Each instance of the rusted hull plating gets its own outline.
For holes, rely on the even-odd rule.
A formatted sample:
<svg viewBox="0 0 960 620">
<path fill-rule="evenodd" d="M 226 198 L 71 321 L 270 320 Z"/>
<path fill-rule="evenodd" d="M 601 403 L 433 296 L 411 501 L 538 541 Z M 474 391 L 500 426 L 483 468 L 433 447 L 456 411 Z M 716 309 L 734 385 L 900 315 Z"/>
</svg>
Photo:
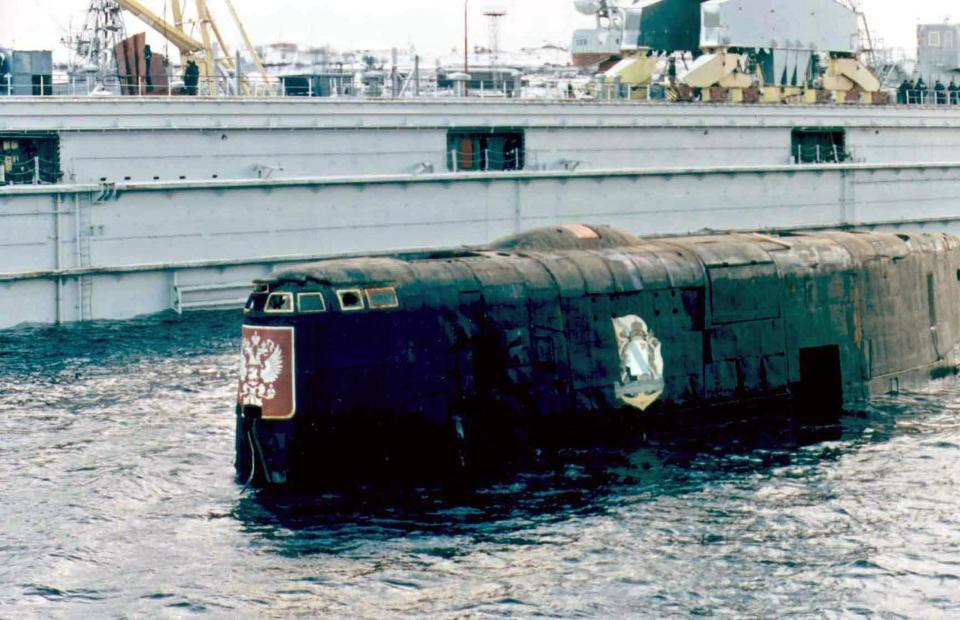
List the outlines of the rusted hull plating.
<svg viewBox="0 0 960 620">
<path fill-rule="evenodd" d="M 955 373 L 960 310 L 960 240 L 949 235 L 834 232 L 777 236 L 739 235 L 642 239 L 605 227 L 571 226 L 534 231 L 484 247 L 427 255 L 330 260 L 280 272 L 259 284 L 248 303 L 244 327 L 243 376 L 238 394 L 237 477 L 275 483 L 338 477 L 363 465 L 426 461 L 455 466 L 493 456 L 511 444 L 536 448 L 560 428 L 669 413 L 675 424 L 683 425 L 683 411 L 787 397 L 819 410 Z"/>
</svg>

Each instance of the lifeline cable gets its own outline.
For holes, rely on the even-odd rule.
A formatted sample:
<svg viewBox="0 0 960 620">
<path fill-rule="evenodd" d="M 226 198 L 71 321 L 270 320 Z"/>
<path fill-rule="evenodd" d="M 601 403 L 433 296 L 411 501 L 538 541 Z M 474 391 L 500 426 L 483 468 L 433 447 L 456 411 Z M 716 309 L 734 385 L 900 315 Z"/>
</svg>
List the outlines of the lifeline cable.
<svg viewBox="0 0 960 620">
<path fill-rule="evenodd" d="M 261 463 L 265 478 L 267 481 L 271 481 L 272 477 L 266 462 L 266 459 L 256 433 L 257 420 L 254 418 L 249 435 L 251 437 L 256 448 L 256 452 L 260 454 Z M 255 460 L 256 456 L 254 453 L 253 460 Z"/>
<path fill-rule="evenodd" d="M 252 431 L 248 429 L 247 435 L 248 444 L 250 448 L 251 464 L 251 472 L 246 482 L 241 490 L 241 494 L 245 493 L 253 480 L 256 472 L 256 454 L 252 437 Z"/>
</svg>

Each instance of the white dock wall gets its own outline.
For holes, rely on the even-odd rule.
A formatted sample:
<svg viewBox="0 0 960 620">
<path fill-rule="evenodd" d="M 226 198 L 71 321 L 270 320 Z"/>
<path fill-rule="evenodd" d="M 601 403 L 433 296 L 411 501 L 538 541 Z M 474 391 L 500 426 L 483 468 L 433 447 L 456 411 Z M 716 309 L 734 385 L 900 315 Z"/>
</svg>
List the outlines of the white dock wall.
<svg viewBox="0 0 960 620">
<path fill-rule="evenodd" d="M 869 227 L 957 230 L 960 217 L 960 163 L 947 164 L 730 167 L 504 173 L 346 178 L 314 178 L 255 181 L 187 181 L 8 188 L 0 190 L 0 328 L 23 323 L 130 317 L 177 307 L 238 306 L 253 279 L 281 265 L 335 255 L 481 243 L 532 227 L 565 223 L 611 224 L 638 234 L 690 233 L 704 230 L 753 230 L 853 225 Z"/>
<path fill-rule="evenodd" d="M 79 183 L 318 177 L 444 173 L 446 169 L 447 134 L 449 130 L 511 128 L 523 131 L 527 171 L 712 166 L 774 166 L 788 163 L 792 158 L 791 132 L 800 127 L 845 130 L 846 150 L 856 164 L 955 162 L 960 145 L 960 108 L 946 106 L 718 105 L 620 102 L 563 102 L 434 100 L 264 99 L 144 98 L 9 98 L 0 105 L 0 135 L 48 135 L 58 139 L 64 182 Z"/>
</svg>

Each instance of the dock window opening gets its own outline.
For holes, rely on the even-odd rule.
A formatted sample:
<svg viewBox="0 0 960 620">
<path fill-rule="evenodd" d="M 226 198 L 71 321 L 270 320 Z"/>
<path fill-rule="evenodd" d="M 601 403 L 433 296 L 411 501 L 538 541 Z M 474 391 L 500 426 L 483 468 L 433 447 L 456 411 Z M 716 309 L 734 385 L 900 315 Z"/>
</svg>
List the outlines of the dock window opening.
<svg viewBox="0 0 960 620">
<path fill-rule="evenodd" d="M 795 128 L 792 133 L 791 148 L 791 159 L 796 164 L 840 163 L 850 160 L 850 155 L 846 152 L 845 135 L 845 130 L 841 128 Z"/>
<path fill-rule="evenodd" d="M 338 290 L 337 295 L 340 305 L 341 310 L 346 312 L 362 310 L 364 308 L 364 304 L 362 294 L 359 289 L 348 289 L 346 290 Z"/>
<path fill-rule="evenodd" d="M 324 299 L 321 293 L 317 292 L 318 293 L 300 293 L 298 296 L 298 301 L 299 311 L 302 313 L 316 313 L 325 312 L 326 310 Z"/>
<path fill-rule="evenodd" d="M 0 185 L 9 184 L 54 184 L 61 180 L 59 137 L 54 134 L 25 132 L 19 133 L 0 134 Z"/>
<path fill-rule="evenodd" d="M 267 313 L 293 313 L 293 297 L 292 293 L 286 292 L 276 292 L 270 294 L 266 302 L 264 311 Z"/>
<path fill-rule="evenodd" d="M 454 172 L 522 170 L 525 165 L 525 148 L 523 131 L 510 129 L 466 130 L 457 129 L 448 131 L 446 157 L 448 170 Z"/>
<path fill-rule="evenodd" d="M 395 288 L 391 287 L 366 289 L 366 293 L 368 304 L 371 309 L 389 309 L 399 307 L 399 300 Z"/>
</svg>

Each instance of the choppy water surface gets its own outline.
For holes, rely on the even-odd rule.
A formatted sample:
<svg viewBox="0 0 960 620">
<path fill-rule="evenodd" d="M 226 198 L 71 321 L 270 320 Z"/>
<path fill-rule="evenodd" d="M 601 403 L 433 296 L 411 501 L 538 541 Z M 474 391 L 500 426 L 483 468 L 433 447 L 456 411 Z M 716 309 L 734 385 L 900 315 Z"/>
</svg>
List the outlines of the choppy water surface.
<svg viewBox="0 0 960 620">
<path fill-rule="evenodd" d="M 361 617 L 406 614 L 462 616 L 609 616 L 960 615 L 960 384 L 951 380 L 922 395 L 881 400 L 832 427 L 780 429 L 779 425 L 727 424 L 687 438 L 677 432 L 628 449 L 569 453 L 557 469 L 522 473 L 456 497 L 431 488 L 356 496 L 243 492 L 232 480 L 232 400 L 238 346 L 236 313 L 226 313 L 89 326 L 0 332 L 0 617 L 45 616 L 331 615 Z"/>
</svg>

